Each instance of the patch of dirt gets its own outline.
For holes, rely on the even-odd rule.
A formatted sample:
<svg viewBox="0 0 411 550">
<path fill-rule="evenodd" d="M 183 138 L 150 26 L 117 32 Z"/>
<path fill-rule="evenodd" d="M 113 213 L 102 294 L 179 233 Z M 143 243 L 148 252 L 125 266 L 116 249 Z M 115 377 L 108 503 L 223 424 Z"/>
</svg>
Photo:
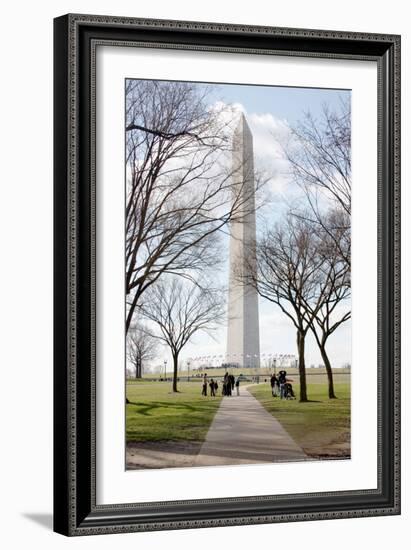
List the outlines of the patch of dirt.
<svg viewBox="0 0 411 550">
<path fill-rule="evenodd" d="M 327 443 L 321 442 L 309 442 L 311 443 L 303 446 L 303 448 L 307 455 L 312 458 L 325 459 L 347 459 L 351 458 L 351 451 L 350 432 L 343 432 L 336 435 L 336 437 Z"/>
<path fill-rule="evenodd" d="M 192 466 L 196 457 L 200 450 L 202 443 L 198 441 L 148 441 L 146 442 L 131 442 L 127 443 L 126 452 L 126 469 L 134 470 L 137 469 L 152 469 L 181 467 L 188 467 Z"/>
</svg>

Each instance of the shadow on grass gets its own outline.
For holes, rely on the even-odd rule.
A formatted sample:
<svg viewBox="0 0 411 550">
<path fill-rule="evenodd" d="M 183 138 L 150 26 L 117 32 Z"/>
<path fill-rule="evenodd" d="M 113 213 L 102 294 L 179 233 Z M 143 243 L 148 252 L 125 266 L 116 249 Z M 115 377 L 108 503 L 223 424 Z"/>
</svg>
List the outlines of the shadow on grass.
<svg viewBox="0 0 411 550">
<path fill-rule="evenodd" d="M 195 411 L 202 407 L 195 407 L 191 405 L 184 403 L 178 403 L 162 402 L 158 401 L 149 404 L 141 402 L 134 402 L 130 401 L 129 404 L 139 407 L 139 410 L 136 411 L 137 414 L 141 414 L 145 416 L 149 416 L 149 412 L 153 410 L 164 408 L 173 409 L 184 409 L 188 411 Z"/>
</svg>

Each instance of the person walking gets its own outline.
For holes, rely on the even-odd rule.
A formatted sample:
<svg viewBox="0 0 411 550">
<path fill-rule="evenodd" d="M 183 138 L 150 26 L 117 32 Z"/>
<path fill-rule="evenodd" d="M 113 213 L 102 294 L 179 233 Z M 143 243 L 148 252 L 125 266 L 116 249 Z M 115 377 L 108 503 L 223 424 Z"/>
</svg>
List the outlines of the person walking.
<svg viewBox="0 0 411 550">
<path fill-rule="evenodd" d="M 227 395 L 227 376 L 228 376 L 227 372 L 226 372 L 223 378 L 222 395 L 225 396 Z"/>
<path fill-rule="evenodd" d="M 223 395 L 228 396 L 232 395 L 231 394 L 231 381 L 228 372 L 226 372 L 224 376 L 223 387 Z"/>
<path fill-rule="evenodd" d="M 202 395 L 207 396 L 207 384 L 208 386 L 207 374 L 204 374 L 203 381 L 202 391 Z"/>
<path fill-rule="evenodd" d="M 215 397 L 216 396 L 215 391 L 215 384 L 213 379 L 212 378 L 209 384 L 210 388 L 210 393 L 211 397 Z"/>
<path fill-rule="evenodd" d="M 270 381 L 272 396 L 275 397 L 276 395 L 277 378 L 276 378 L 275 374 L 272 374 Z"/>
<path fill-rule="evenodd" d="M 282 371 L 279 371 L 278 379 L 280 387 L 280 398 L 283 399 L 286 397 L 286 381 L 287 383 L 286 374 L 287 374 L 285 370 L 280 370 Z"/>
<path fill-rule="evenodd" d="M 235 383 L 236 390 L 237 396 L 240 396 L 240 379 L 238 376 L 237 379 Z"/>
<path fill-rule="evenodd" d="M 227 394 L 228 396 L 232 396 L 232 381 L 231 376 L 233 375 L 229 375 L 227 379 Z"/>
</svg>

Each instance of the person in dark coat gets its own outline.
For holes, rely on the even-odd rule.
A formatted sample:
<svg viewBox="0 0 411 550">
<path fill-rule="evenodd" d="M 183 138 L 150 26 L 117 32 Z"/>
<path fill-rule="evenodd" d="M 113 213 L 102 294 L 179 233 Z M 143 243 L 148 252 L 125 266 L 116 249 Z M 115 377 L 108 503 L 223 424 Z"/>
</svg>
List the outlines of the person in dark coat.
<svg viewBox="0 0 411 550">
<path fill-rule="evenodd" d="M 210 389 L 210 393 L 211 397 L 215 397 L 216 393 L 215 395 L 215 383 L 213 379 L 212 378 L 209 384 Z"/>
<path fill-rule="evenodd" d="M 277 396 L 277 385 L 278 381 L 276 376 L 274 375 L 276 374 L 272 374 L 271 379 L 270 377 L 270 382 L 272 394 L 273 398 Z"/>
<path fill-rule="evenodd" d="M 222 395 L 225 396 L 227 395 L 227 389 L 228 373 L 226 372 L 224 376 L 223 381 Z"/>
<path fill-rule="evenodd" d="M 281 370 L 280 372 L 279 370 L 278 380 L 280 387 L 280 398 L 283 399 L 286 397 L 286 381 L 287 383 L 286 374 L 287 374 L 285 370 Z"/>
<path fill-rule="evenodd" d="M 224 378 L 225 390 L 225 395 L 227 396 L 231 396 L 232 394 L 232 390 L 231 377 L 232 376 L 227 373 L 226 373 Z"/>
<path fill-rule="evenodd" d="M 208 386 L 207 374 L 204 374 L 203 381 L 202 391 L 202 395 L 207 396 L 207 384 Z"/>
</svg>

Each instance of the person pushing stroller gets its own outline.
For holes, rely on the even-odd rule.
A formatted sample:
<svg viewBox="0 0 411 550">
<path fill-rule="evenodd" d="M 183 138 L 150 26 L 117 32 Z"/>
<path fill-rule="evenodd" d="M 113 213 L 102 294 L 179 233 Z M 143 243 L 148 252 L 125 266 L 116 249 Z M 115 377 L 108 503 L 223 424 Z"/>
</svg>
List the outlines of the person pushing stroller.
<svg viewBox="0 0 411 550">
<path fill-rule="evenodd" d="M 280 370 L 278 376 L 278 380 L 280 388 L 280 398 L 283 399 L 295 399 L 295 395 L 291 384 L 292 380 L 288 379 L 287 378 L 287 372 L 284 370 Z"/>
</svg>

